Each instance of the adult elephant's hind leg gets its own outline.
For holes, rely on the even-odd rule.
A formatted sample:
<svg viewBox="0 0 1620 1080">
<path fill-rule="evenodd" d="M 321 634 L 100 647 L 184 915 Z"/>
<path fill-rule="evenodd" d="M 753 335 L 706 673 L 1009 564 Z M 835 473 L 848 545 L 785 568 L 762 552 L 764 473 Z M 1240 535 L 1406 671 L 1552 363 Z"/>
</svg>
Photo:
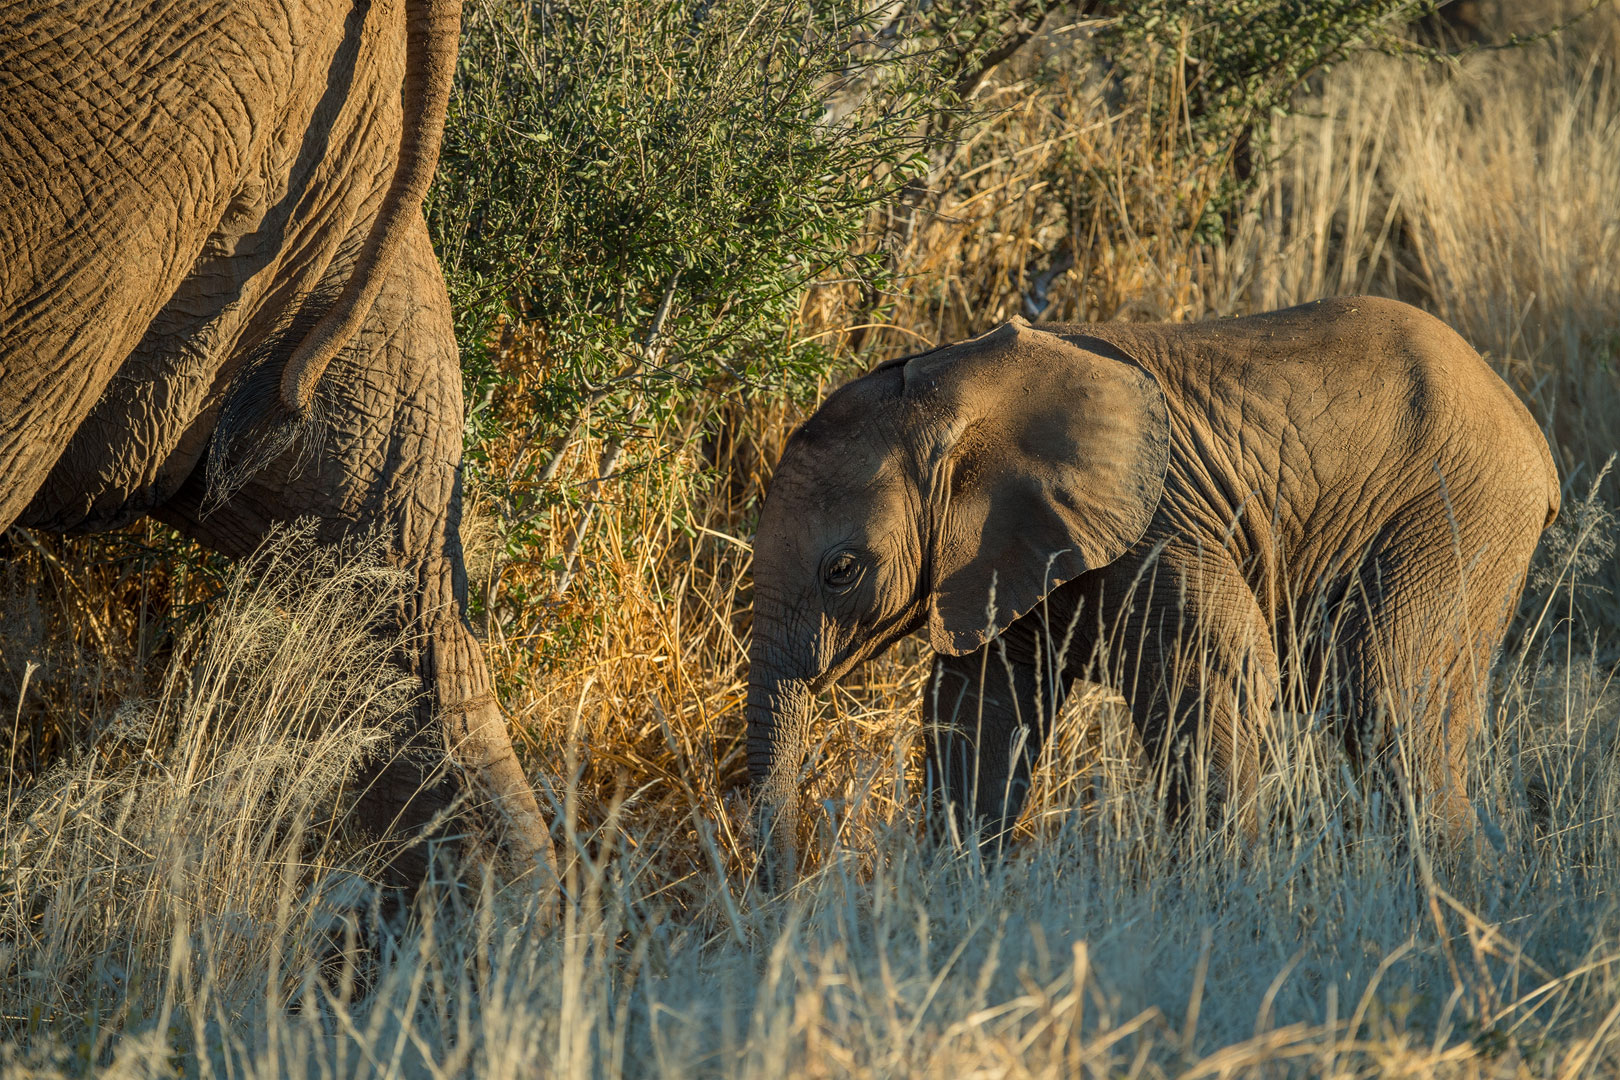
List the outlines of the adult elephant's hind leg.
<svg viewBox="0 0 1620 1080">
<path fill-rule="evenodd" d="M 202 514 L 203 478 L 197 476 L 161 514 L 205 543 L 233 555 L 249 553 L 277 524 L 314 516 L 322 542 L 336 543 L 381 533 L 391 559 L 417 581 L 401 602 L 397 623 L 410 642 L 397 659 L 405 669 L 421 678 L 422 694 L 393 753 L 371 766 L 358 807 L 362 822 L 393 847 L 390 876 L 399 886 L 414 887 L 428 870 L 425 836 L 445 837 L 466 834 L 469 825 L 498 835 L 516 870 L 539 872 L 547 889 L 555 876 L 549 831 L 513 749 L 481 649 L 466 625 L 466 586 L 459 532 L 462 422 L 461 378 L 445 289 L 420 220 L 359 334 L 329 368 L 317 392 L 320 437 L 256 470 L 224 503 Z"/>
<path fill-rule="evenodd" d="M 549 829 L 529 783 L 517 759 L 481 648 L 465 622 L 465 590 L 455 582 L 451 558 L 425 564 L 426 571 L 445 575 L 436 586 L 424 583 L 423 642 L 417 666 L 427 693 L 425 727 L 429 742 L 438 741 L 430 760 L 447 762 L 457 775 L 449 777 L 450 793 L 466 799 L 475 819 L 491 826 L 524 869 L 538 861 L 537 870 L 548 878 L 554 875 Z M 410 805 L 411 792 L 379 790 L 375 805 L 361 811 L 373 819 Z M 402 770 L 406 783 L 419 768 L 402 759 L 385 765 L 377 779 L 382 781 L 390 769 Z M 413 822 L 407 836 L 427 823 Z M 441 807 L 429 805 L 422 808 L 436 813 Z M 447 802 L 443 794 L 432 802 Z M 453 562 L 459 565 L 459 550 Z"/>
</svg>

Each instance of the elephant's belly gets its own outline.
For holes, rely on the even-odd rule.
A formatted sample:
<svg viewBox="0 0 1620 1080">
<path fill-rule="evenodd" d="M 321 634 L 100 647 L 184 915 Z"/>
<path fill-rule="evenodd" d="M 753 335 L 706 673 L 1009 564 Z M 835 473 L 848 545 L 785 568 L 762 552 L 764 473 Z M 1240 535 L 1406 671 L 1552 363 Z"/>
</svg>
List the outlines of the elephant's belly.
<svg viewBox="0 0 1620 1080">
<path fill-rule="evenodd" d="M 56 312 L 53 332 L 0 350 L 0 405 L 19 399 L 10 416 L 0 416 L 1 527 L 12 522 L 56 531 L 83 532 L 120 526 L 167 502 L 202 462 L 222 399 L 243 358 L 286 326 L 294 309 L 333 282 L 342 286 L 392 175 L 398 137 L 404 37 L 397 6 L 333 0 L 307 0 L 275 8 L 274 41 L 232 40 L 229 58 L 242 54 L 253 79 L 236 77 L 230 64 L 204 64 L 240 111 L 227 114 L 230 155 L 205 147 L 190 157 L 101 170 L 111 181 L 136 183 L 140 190 L 119 202 L 93 185 L 58 183 L 57 188 L 97 190 L 101 217 L 86 214 L 73 242 L 108 256 L 81 274 L 119 285 L 117 297 L 62 291 L 46 273 L 20 282 L 0 276 L 0 301 L 22 296 L 30 309 Z M 171 93 L 182 121 L 221 113 L 192 79 Z M 156 236 L 151 253 L 121 241 L 129 231 Z M 11 220 L 0 206 L 0 241 L 12 238 Z M 143 215 L 120 211 L 133 198 Z M 102 333 L 114 321 L 128 332 Z M 194 47 L 208 49 L 206 34 Z"/>
<path fill-rule="evenodd" d="M 205 347 L 181 346 L 150 352 L 139 350 L 125 363 L 66 446 L 18 520 L 22 525 L 60 532 L 88 532 L 115 528 L 145 515 L 169 499 L 199 463 L 206 448 L 208 422 L 220 367 Z"/>
<path fill-rule="evenodd" d="M 204 259 L 155 319 L 138 348 L 124 361 L 81 425 L 74 431 L 20 517 L 20 524 L 60 532 L 91 532 L 120 527 L 166 504 L 204 461 L 220 409 L 244 366 L 258 362 L 278 367 L 285 353 L 288 297 L 325 296 L 346 281 L 370 215 L 362 214 L 334 229 L 329 221 L 284 229 L 295 236 L 325 230 L 342 239 L 341 253 L 330 263 L 309 258 L 286 259 L 277 250 L 267 259 L 251 244 L 231 256 Z M 381 182 L 366 186 L 379 199 Z M 339 245 L 329 237 L 327 249 Z"/>
</svg>

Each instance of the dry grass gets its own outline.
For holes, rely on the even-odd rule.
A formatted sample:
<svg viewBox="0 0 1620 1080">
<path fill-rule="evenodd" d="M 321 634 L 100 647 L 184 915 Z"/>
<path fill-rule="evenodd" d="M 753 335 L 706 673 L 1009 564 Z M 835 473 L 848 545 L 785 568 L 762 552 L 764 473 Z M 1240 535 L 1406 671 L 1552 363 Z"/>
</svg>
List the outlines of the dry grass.
<svg viewBox="0 0 1620 1080">
<path fill-rule="evenodd" d="M 914 642 L 865 667 L 827 702 L 813 764 L 820 839 L 798 892 L 773 902 L 751 889 L 742 739 L 750 516 L 796 412 L 778 402 L 732 401 L 719 437 L 671 429 L 676 458 L 617 486 L 599 509 L 579 579 L 561 603 L 491 618 L 489 648 L 522 751 L 557 815 L 569 900 L 562 932 L 535 932 L 524 893 L 430 889 L 414 929 L 353 934 L 374 919 L 349 893 L 368 868 L 366 845 L 333 824 L 347 770 L 400 701 L 366 621 L 393 585 L 362 557 L 338 574 L 293 544 L 286 573 L 237 573 L 209 625 L 173 644 L 135 618 L 128 574 L 20 551 L 4 656 L 19 724 L 11 745 L 58 766 L 8 794 L 0 854 L 0 1071 L 186 1075 L 1159 1076 L 1597 1076 L 1620 1070 L 1620 709 L 1610 685 L 1615 606 L 1609 488 L 1584 497 L 1616 444 L 1620 297 L 1620 17 L 1606 11 L 1554 47 L 1477 55 L 1449 75 L 1374 57 L 1332 74 L 1318 115 L 1286 121 L 1276 162 L 1227 243 L 1199 243 L 1189 225 L 1210 184 L 1132 113 L 1115 113 L 1088 72 L 1017 72 L 993 90 L 1008 107 L 957 151 L 916 217 L 878 223 L 907 277 L 884 330 L 860 331 L 875 358 L 985 329 L 1033 300 L 1044 318 L 1191 318 L 1264 309 L 1336 292 L 1372 291 L 1419 302 L 1455 324 L 1517 387 L 1552 434 L 1566 480 L 1566 512 L 1512 636 L 1472 783 L 1486 825 L 1474 850 L 1436 849 L 1424 832 L 1377 825 L 1338 757 L 1298 714 L 1262 793 L 1280 821 L 1243 853 L 1220 832 L 1191 841 L 1169 837 L 1136 774 L 1121 711 L 1107 693 L 1078 694 L 1059 722 L 1013 857 L 993 869 L 920 842 L 918 703 L 925 659 Z M 806 332 L 840 334 L 857 299 L 831 287 L 806 302 Z M 556 547 L 501 571 L 512 585 L 542 584 L 573 523 L 556 510 Z M 26 659 L 51 647 L 61 658 L 28 695 L 16 696 Z M 1076 169 L 1109 179 L 1101 189 L 1073 184 Z"/>
</svg>

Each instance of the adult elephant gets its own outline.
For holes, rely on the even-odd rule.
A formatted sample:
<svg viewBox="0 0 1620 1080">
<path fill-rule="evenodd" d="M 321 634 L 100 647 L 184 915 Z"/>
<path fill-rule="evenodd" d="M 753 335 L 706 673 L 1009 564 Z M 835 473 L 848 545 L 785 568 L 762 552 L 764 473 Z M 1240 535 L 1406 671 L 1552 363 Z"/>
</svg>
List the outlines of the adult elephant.
<svg viewBox="0 0 1620 1080">
<path fill-rule="evenodd" d="M 380 530 L 417 584 L 396 617 L 421 645 L 402 659 L 426 689 L 396 753 L 368 778 L 359 812 L 376 831 L 411 838 L 454 801 L 479 805 L 521 864 L 551 862 L 549 831 L 515 757 L 480 649 L 464 621 L 465 581 L 459 537 L 462 388 L 449 304 L 420 208 L 435 166 L 456 56 L 460 13 L 455 0 L 101 0 L 13 0 L 0 9 L 0 470 L 0 522 L 70 533 L 113 528 L 149 513 L 228 555 L 249 553 L 276 524 L 313 515 L 326 542 Z M 422 845 L 404 844 L 394 874 L 408 881 L 423 871 Z"/>
<path fill-rule="evenodd" d="M 1049 723 L 1075 675 L 1111 680 L 1128 699 L 1134 724 L 1164 783 L 1174 819 L 1208 780 L 1210 794 L 1250 826 L 1265 729 L 1284 670 L 1334 690 L 1348 750 L 1365 770 L 1399 782 L 1455 832 L 1473 821 L 1464 785 L 1465 749 L 1481 718 L 1487 676 L 1540 534 L 1559 508 L 1559 483 L 1545 439 L 1515 395 L 1453 331 L 1434 318 L 1393 300 L 1333 299 L 1262 316 L 1189 325 L 1030 325 L 1018 319 L 977 339 L 886 364 L 839 390 L 789 439 L 761 514 L 754 550 L 755 604 L 747 710 L 749 765 L 775 855 L 792 843 L 813 695 L 901 637 L 925 626 L 937 658 L 925 699 L 930 767 L 964 834 L 992 844 L 1015 822 Z"/>
</svg>

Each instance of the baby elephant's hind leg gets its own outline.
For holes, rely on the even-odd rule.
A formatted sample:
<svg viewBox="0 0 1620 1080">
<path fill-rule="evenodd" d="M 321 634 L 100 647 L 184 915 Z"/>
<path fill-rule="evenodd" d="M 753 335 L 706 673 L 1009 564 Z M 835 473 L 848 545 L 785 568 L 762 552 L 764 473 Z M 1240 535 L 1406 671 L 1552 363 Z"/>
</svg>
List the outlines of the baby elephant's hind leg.
<svg viewBox="0 0 1620 1080">
<path fill-rule="evenodd" d="M 1469 745 L 1484 717 L 1492 661 L 1515 608 L 1538 529 L 1509 529 L 1497 523 L 1460 518 L 1437 491 L 1433 499 L 1412 507 L 1384 528 L 1354 576 L 1333 647 L 1336 670 L 1332 674 L 1344 709 L 1346 748 L 1364 776 L 1402 806 L 1409 796 L 1420 816 L 1432 816 L 1453 839 L 1467 835 L 1476 823 L 1466 784 Z"/>
</svg>

